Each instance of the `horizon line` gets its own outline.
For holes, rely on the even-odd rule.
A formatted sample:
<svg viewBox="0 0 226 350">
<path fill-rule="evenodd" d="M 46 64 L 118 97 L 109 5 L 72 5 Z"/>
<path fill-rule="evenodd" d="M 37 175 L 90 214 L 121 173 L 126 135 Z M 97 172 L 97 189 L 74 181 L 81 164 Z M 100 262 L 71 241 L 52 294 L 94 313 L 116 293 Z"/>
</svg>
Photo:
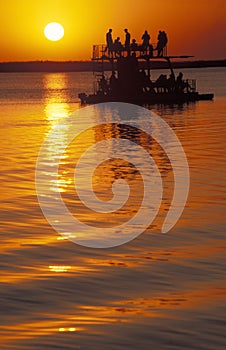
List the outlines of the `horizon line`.
<svg viewBox="0 0 226 350">
<path fill-rule="evenodd" d="M 13 61 L 0 61 L 0 64 L 4 64 L 19 63 L 89 63 L 93 61 L 91 59 L 83 60 L 58 60 L 38 60 L 38 59 L 36 60 L 18 61 L 19 60 Z M 182 60 L 179 62 L 204 62 L 208 61 L 209 62 L 222 61 L 226 61 L 226 58 L 212 59 L 208 59 L 200 59 Z M 160 58 L 161 60 L 161 57 Z"/>
</svg>

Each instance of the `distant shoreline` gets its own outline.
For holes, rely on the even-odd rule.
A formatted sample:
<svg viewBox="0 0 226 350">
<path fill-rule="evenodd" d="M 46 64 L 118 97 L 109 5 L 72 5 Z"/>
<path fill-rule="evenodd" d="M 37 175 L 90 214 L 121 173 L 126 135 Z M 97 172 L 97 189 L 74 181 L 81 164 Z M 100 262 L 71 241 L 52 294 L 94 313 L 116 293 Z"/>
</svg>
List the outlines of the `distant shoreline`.
<svg viewBox="0 0 226 350">
<path fill-rule="evenodd" d="M 4 62 L 0 63 L 0 73 L 23 72 L 47 72 L 51 73 L 64 72 L 93 72 L 93 62 L 89 61 L 67 61 L 63 62 L 55 61 L 31 61 L 29 62 Z M 222 60 L 207 60 L 185 61 L 176 61 L 172 62 L 173 68 L 197 68 L 220 67 L 226 67 L 226 59 Z M 151 69 L 163 69 L 168 68 L 167 62 L 163 61 L 156 61 L 152 60 L 151 63 Z M 105 70 L 111 70 L 111 66 L 110 63 L 104 63 Z"/>
</svg>

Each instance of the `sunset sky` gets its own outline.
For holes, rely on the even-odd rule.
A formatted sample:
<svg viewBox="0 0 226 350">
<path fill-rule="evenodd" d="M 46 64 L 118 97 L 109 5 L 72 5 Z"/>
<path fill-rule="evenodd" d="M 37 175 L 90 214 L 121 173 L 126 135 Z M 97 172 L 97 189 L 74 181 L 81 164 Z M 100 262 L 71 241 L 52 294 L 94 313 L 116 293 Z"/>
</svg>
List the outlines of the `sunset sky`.
<svg viewBox="0 0 226 350">
<path fill-rule="evenodd" d="M 73 0 L 41 0 L 37 1 L 25 0 L 8 0 L 0 3 L 0 25 L 1 29 L 0 44 L 1 48 L 0 61 L 55 60 L 59 61 L 68 60 L 86 60 L 90 59 L 93 44 L 105 43 L 105 34 L 108 28 L 112 28 L 114 37 L 119 35 L 124 42 L 123 28 L 128 28 L 132 36 L 139 42 L 144 30 L 147 29 L 151 35 L 151 41 L 155 44 L 157 35 L 159 29 L 164 30 L 169 34 L 169 54 L 192 54 L 198 59 L 226 59 L 226 0 L 220 0 L 208 1 L 204 0 L 160 0 L 156 1 L 146 0 L 135 1 L 131 0 L 116 0 L 112 1 L 96 0 L 77 1 Z M 65 37 L 57 42 L 48 41 L 43 34 L 44 27 L 50 22 L 56 21 L 62 24 L 65 30 Z"/>
</svg>

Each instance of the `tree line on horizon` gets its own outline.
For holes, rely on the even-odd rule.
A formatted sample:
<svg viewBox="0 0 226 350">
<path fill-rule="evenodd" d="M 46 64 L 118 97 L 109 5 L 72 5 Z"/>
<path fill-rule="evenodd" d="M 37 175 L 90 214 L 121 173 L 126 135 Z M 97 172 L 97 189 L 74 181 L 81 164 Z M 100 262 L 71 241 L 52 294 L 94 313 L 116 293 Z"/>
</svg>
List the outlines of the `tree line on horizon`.
<svg viewBox="0 0 226 350">
<path fill-rule="evenodd" d="M 63 61 L 62 62 L 56 61 L 31 61 L 27 62 L 25 61 L 23 62 L 0 62 L 0 73 L 7 72 L 72 72 L 93 71 L 93 61 Z M 176 61 L 172 63 L 174 68 L 190 68 L 213 67 L 226 67 L 226 59 L 223 60 L 209 60 L 187 61 Z M 163 61 L 156 61 L 152 63 L 151 69 L 163 69 L 168 67 L 167 63 Z M 105 64 L 105 70 L 111 70 L 111 65 L 107 61 Z M 141 62 L 141 68 L 145 67 L 145 62 Z"/>
</svg>

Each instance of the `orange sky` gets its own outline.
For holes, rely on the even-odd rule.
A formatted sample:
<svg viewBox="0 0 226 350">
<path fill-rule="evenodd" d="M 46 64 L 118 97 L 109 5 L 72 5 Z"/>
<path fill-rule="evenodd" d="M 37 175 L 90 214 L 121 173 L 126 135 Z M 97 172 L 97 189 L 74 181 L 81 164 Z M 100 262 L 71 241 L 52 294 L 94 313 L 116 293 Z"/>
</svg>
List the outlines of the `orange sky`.
<svg viewBox="0 0 226 350">
<path fill-rule="evenodd" d="M 205 0 L 141 0 L 137 1 L 131 0 L 116 0 L 112 1 L 96 0 L 78 0 L 40 0 L 36 1 L 26 0 L 8 0 L 0 2 L 0 26 L 1 30 L 0 43 L 1 48 L 0 55 L 0 61 L 54 60 L 85 60 L 91 57 L 92 44 L 105 43 L 105 34 L 109 27 L 113 28 L 115 36 L 120 36 L 123 42 L 124 38 L 123 28 L 127 27 L 133 36 L 139 41 L 145 28 L 149 31 L 152 38 L 152 42 L 156 42 L 157 33 L 159 29 L 166 30 L 169 37 L 169 54 L 193 54 L 198 59 L 205 59 L 226 58 L 226 0 L 213 0 L 209 2 Z M 50 42 L 44 37 L 43 30 L 46 24 L 52 21 L 57 21 L 65 27 L 65 36 L 60 42 Z"/>
</svg>

